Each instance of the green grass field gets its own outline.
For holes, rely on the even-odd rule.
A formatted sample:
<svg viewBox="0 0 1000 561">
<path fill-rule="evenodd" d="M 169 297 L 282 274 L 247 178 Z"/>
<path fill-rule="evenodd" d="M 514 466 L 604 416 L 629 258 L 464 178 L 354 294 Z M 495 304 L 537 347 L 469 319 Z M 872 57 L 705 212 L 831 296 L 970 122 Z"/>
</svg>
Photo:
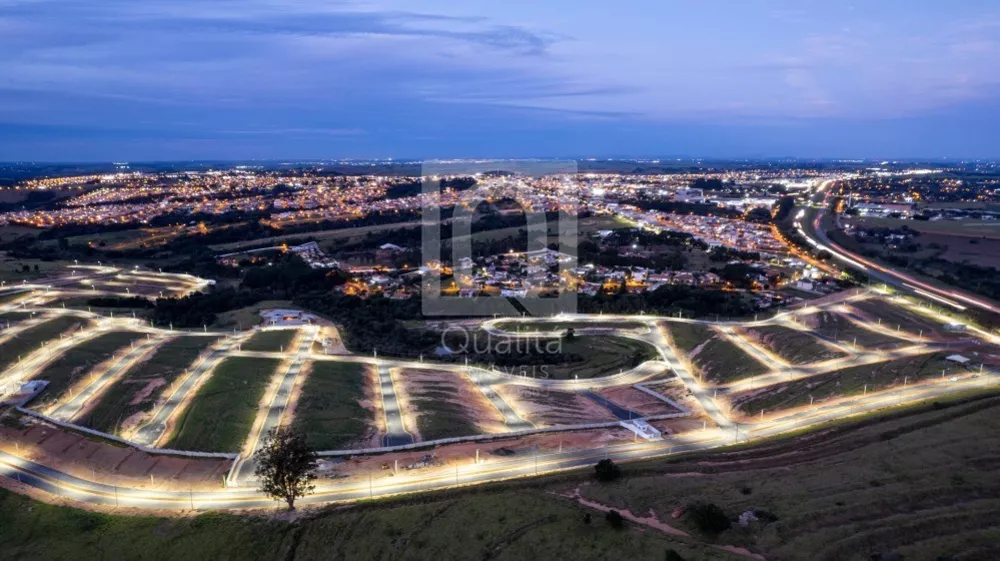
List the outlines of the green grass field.
<svg viewBox="0 0 1000 561">
<path fill-rule="evenodd" d="M 747 529 L 735 524 L 711 541 L 745 546 L 769 559 L 824 561 L 887 559 L 918 560 L 991 560 L 1000 558 L 1000 481 L 996 476 L 1000 446 L 1000 398 L 980 402 L 947 406 L 943 404 L 925 405 L 914 412 L 878 422 L 867 421 L 818 436 L 814 433 L 732 453 L 695 457 L 667 462 L 651 462 L 623 467 L 626 474 L 621 483 L 583 487 L 583 496 L 608 505 L 646 514 L 651 508 L 660 518 L 697 536 L 699 532 L 687 518 L 669 519 L 672 510 L 700 500 L 718 505 L 731 520 L 751 508 L 767 511 L 778 518 L 772 523 L 752 522 Z"/>
<path fill-rule="evenodd" d="M 43 343 L 53 340 L 58 340 L 61 335 L 68 334 L 91 323 L 86 320 L 69 316 L 58 316 L 17 334 L 11 339 L 0 345 L 0 371 L 1 371 L 18 362 L 18 356 L 26 357 L 33 352 L 37 351 Z"/>
<path fill-rule="evenodd" d="M 276 352 L 288 352 L 292 341 L 297 333 L 297 330 L 291 329 L 275 330 L 261 331 L 253 335 L 241 345 L 241 349 L 245 351 Z"/>
<path fill-rule="evenodd" d="M 244 329 L 262 324 L 263 319 L 260 315 L 260 311 L 264 309 L 276 308 L 285 309 L 294 307 L 291 301 L 273 300 L 275 301 L 263 301 L 251 306 L 225 312 L 219 314 L 212 326 L 219 329 L 230 329 L 235 328 Z"/>
<path fill-rule="evenodd" d="M 645 361 L 658 358 L 658 354 L 652 346 L 643 342 L 625 338 L 609 336 L 578 336 L 571 339 L 563 339 L 561 354 L 583 358 L 580 362 L 552 363 L 548 364 L 548 376 L 555 379 L 586 379 L 613 375 L 638 365 Z"/>
<path fill-rule="evenodd" d="M 967 338 L 967 335 L 960 333 L 949 333 L 944 331 L 942 323 L 897 305 L 881 299 L 870 299 L 850 304 L 854 307 L 869 315 L 877 321 L 881 319 L 882 325 L 890 329 L 900 329 L 919 335 L 922 331 L 924 336 L 933 336 L 948 339 L 956 339 Z"/>
<path fill-rule="evenodd" d="M 171 439 L 164 447 L 171 449 L 222 452 L 238 452 L 248 437 L 253 424 L 262 398 L 272 376 L 281 362 L 276 359 L 267 359 L 243 357 L 231 357 L 223 360 L 214 370 L 198 390 L 192 401 L 179 418 Z"/>
<path fill-rule="evenodd" d="M 856 340 L 857 345 L 866 349 L 891 349 L 905 346 L 912 343 L 904 339 L 896 338 L 869 330 L 859 326 L 840 314 L 829 312 L 821 312 L 802 320 L 802 323 L 810 326 L 819 334 L 841 342 L 849 346 L 853 346 Z"/>
<path fill-rule="evenodd" d="M 418 385 L 410 383 L 407 398 L 417 411 L 416 427 L 421 439 L 425 441 L 447 438 L 475 435 L 483 432 L 474 421 L 467 406 L 462 404 L 462 397 L 455 387 L 449 384 L 422 383 Z"/>
<path fill-rule="evenodd" d="M 364 388 L 366 381 L 365 365 L 358 363 L 346 363 L 322 361 L 311 362 L 311 371 L 303 385 L 301 395 L 298 400 L 292 425 L 304 433 L 310 445 L 319 450 L 338 449 L 360 439 L 374 422 L 374 413 L 358 403 L 365 398 Z"/>
<path fill-rule="evenodd" d="M 23 320 L 31 317 L 31 312 L 11 311 L 13 312 L 0 313 L 0 329 L 6 329 L 8 322 L 12 325 Z"/>
<path fill-rule="evenodd" d="M 4 258 L 0 264 L 0 281 L 4 281 L 8 284 L 19 283 L 23 280 L 31 281 L 52 275 L 58 271 L 63 270 L 73 262 L 69 261 L 47 261 L 36 259 L 18 259 Z M 27 266 L 27 270 L 23 269 Z"/>
<path fill-rule="evenodd" d="M 55 401 L 71 386 L 87 374 L 97 365 L 109 359 L 117 352 L 128 350 L 133 342 L 137 343 L 144 337 L 142 333 L 123 331 L 112 331 L 73 347 L 45 367 L 36 375 L 35 379 L 47 380 L 49 384 L 39 398 L 32 401 L 32 408 L 39 409 L 46 407 Z"/>
<path fill-rule="evenodd" d="M 148 359 L 141 361 L 126 373 L 124 377 L 111 385 L 98 399 L 97 403 L 79 423 L 95 429 L 111 433 L 116 433 L 121 422 L 138 412 L 151 410 L 162 391 L 166 388 L 192 365 L 201 353 L 219 339 L 211 337 L 181 336 L 168 341 L 157 348 Z M 158 385 L 144 398 L 139 394 L 152 383 Z"/>
<path fill-rule="evenodd" d="M 703 378 L 714 383 L 727 383 L 759 375 L 768 371 L 767 367 L 759 362 L 711 328 L 705 325 L 671 322 L 666 325 L 676 347 L 685 354 Z"/>
<path fill-rule="evenodd" d="M 203 559 L 315 561 L 333 559 L 400 560 L 430 559 L 520 561 L 528 559 L 663 559 L 667 549 L 674 549 L 688 561 L 736 561 L 740 557 L 702 545 L 688 545 L 657 533 L 631 528 L 614 530 L 594 511 L 592 525 L 581 522 L 587 509 L 564 500 L 555 500 L 536 488 L 504 492 L 479 492 L 347 509 L 329 509 L 295 522 L 218 513 L 186 518 L 111 515 L 43 504 L 0 489 L 0 559 L 39 560 L 145 559 L 150 560 Z"/>
<path fill-rule="evenodd" d="M 937 352 L 868 365 L 851 367 L 775 386 L 773 392 L 762 394 L 739 404 L 738 408 L 750 415 L 761 410 L 772 411 L 810 404 L 810 395 L 818 402 L 832 398 L 853 396 L 902 386 L 905 380 L 911 383 L 930 378 L 940 378 L 943 370 L 946 378 L 959 373 L 968 373 L 963 367 L 945 360 L 953 352 Z"/>
<path fill-rule="evenodd" d="M 813 363 L 846 356 L 845 354 L 822 343 L 820 339 L 814 337 L 808 333 L 781 326 L 770 326 L 756 327 L 743 330 L 749 337 L 770 350 L 791 364 L 798 365 Z"/>
</svg>

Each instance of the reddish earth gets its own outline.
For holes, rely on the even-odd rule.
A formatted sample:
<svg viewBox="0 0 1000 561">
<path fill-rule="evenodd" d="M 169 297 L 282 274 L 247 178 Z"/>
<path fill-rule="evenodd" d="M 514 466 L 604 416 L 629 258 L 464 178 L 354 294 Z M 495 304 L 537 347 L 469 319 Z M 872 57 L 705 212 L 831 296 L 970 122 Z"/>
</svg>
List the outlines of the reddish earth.
<svg viewBox="0 0 1000 561">
<path fill-rule="evenodd" d="M 524 418 L 539 427 L 596 423 L 616 421 L 617 419 L 608 409 L 579 393 L 507 384 L 494 387 L 500 395 Z"/>
<path fill-rule="evenodd" d="M 22 429 L 0 427 L 0 447 L 6 451 L 88 480 L 98 479 L 104 482 L 142 488 L 187 488 L 213 490 L 221 488 L 223 479 L 231 466 L 230 460 L 193 458 L 149 454 L 132 448 L 110 444 L 32 420 Z"/>
</svg>

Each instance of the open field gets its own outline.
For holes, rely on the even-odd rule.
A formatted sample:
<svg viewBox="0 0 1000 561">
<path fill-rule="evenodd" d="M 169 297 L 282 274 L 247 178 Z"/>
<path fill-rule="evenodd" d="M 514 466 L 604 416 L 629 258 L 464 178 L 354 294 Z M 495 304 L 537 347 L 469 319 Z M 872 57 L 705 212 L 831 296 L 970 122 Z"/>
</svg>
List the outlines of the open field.
<svg viewBox="0 0 1000 561">
<path fill-rule="evenodd" d="M 17 334 L 11 339 L 0 345 L 0 372 L 16 362 L 19 356 L 24 357 L 33 352 L 38 350 L 43 343 L 55 339 L 59 339 L 61 335 L 72 332 L 89 324 L 86 320 L 70 316 L 58 316 Z"/>
<path fill-rule="evenodd" d="M 524 418 L 539 427 L 607 422 L 619 420 L 610 410 L 580 393 L 524 386 L 508 385 L 496 387 L 497 392 Z"/>
<path fill-rule="evenodd" d="M 666 549 L 674 549 L 689 561 L 734 561 L 739 557 L 702 545 L 687 545 L 661 534 L 634 528 L 614 530 L 594 512 L 591 526 L 580 522 L 588 509 L 567 500 L 554 499 L 539 488 L 507 491 L 479 492 L 372 505 L 363 509 L 327 509 L 293 522 L 266 517 L 250 517 L 226 514 L 204 514 L 189 518 L 134 517 L 98 513 L 39 503 L 0 489 L 0 539 L 5 544 L 0 559 L 36 560 L 91 559 L 225 559 L 306 561 L 336 559 L 402 560 L 429 559 L 521 561 L 527 559 L 662 559 Z"/>
<path fill-rule="evenodd" d="M 134 425 L 138 419 L 132 417 L 151 410 L 163 390 L 168 387 L 197 359 L 198 355 L 219 339 L 209 337 L 187 337 L 181 336 L 170 340 L 159 346 L 149 358 L 139 363 L 127 372 L 123 378 L 112 384 L 108 388 L 80 422 L 85 425 L 98 430 L 117 434 L 124 425 Z"/>
<path fill-rule="evenodd" d="M 28 259 L 10 258 L 5 255 L 0 259 L 0 281 L 4 281 L 8 284 L 19 283 L 23 280 L 32 281 L 54 275 L 57 272 L 64 272 L 72 262 L 62 261 L 46 261 L 38 259 Z"/>
<path fill-rule="evenodd" d="M 595 392 L 599 396 L 627 410 L 633 411 L 644 417 L 668 414 L 677 414 L 680 410 L 657 398 L 630 386 L 617 386 L 615 387 L 602 389 Z"/>
<path fill-rule="evenodd" d="M 11 312 L 0 313 L 0 328 L 6 328 L 8 323 L 12 325 L 18 322 L 31 317 L 31 312 L 13 311 Z"/>
<path fill-rule="evenodd" d="M 970 404 L 920 408 L 921 413 L 816 433 L 735 451 L 663 462 L 652 461 L 624 467 L 624 481 L 610 485 L 587 485 L 579 488 L 586 499 L 642 515 L 652 512 L 668 523 L 695 536 L 701 535 L 688 517 L 672 519 L 669 514 L 677 508 L 701 501 L 718 505 L 731 520 L 747 510 L 764 510 L 778 518 L 772 522 L 753 522 L 746 529 L 735 523 L 711 541 L 745 546 L 769 559 L 824 561 L 884 559 L 925 560 L 943 559 L 988 560 L 1000 558 L 1000 481 L 995 477 L 1000 436 L 1000 399 L 995 398 Z"/>
<path fill-rule="evenodd" d="M 144 336 L 140 333 L 125 331 L 112 331 L 74 346 L 35 375 L 34 379 L 48 380 L 49 384 L 41 395 L 30 403 L 33 409 L 43 409 L 61 397 L 66 390 L 90 372 L 97 365 L 110 359 L 119 351 L 130 348 L 131 343 L 139 341 Z"/>
<path fill-rule="evenodd" d="M 924 337 L 933 337 L 943 339 L 967 339 L 968 335 L 961 333 L 953 333 L 945 331 L 942 323 L 897 305 L 885 301 L 881 299 L 869 299 L 858 302 L 854 302 L 850 305 L 876 321 L 881 320 L 882 325 L 890 329 L 900 329 L 918 335 L 922 332 Z"/>
<path fill-rule="evenodd" d="M 845 356 L 845 354 L 824 344 L 818 339 L 808 333 L 781 326 L 762 326 L 742 330 L 747 337 L 770 350 L 789 363 L 795 365 L 814 363 Z"/>
<path fill-rule="evenodd" d="M 243 351 L 278 352 L 289 351 L 291 343 L 297 333 L 296 329 L 283 329 L 279 330 L 273 330 L 261 331 L 253 335 L 241 345 Z"/>
<path fill-rule="evenodd" d="M 622 337 L 585 335 L 555 339 L 490 336 L 483 332 L 475 332 L 468 337 L 458 333 L 450 334 L 449 346 L 453 349 L 467 349 L 470 362 L 489 364 L 495 362 L 498 369 L 510 374 L 523 375 L 556 379 L 588 379 L 613 375 L 659 357 L 657 350 L 647 343 Z"/>
<path fill-rule="evenodd" d="M 887 228 L 899 228 L 906 226 L 913 230 L 923 233 L 942 234 L 954 236 L 966 236 L 1000 238 L 1000 222 L 993 220 L 948 220 L 928 221 L 884 218 L 864 217 L 849 220 L 848 222 L 866 227 Z"/>
<path fill-rule="evenodd" d="M 317 361 L 309 363 L 310 371 L 295 405 L 292 426 L 304 433 L 310 445 L 319 450 L 344 449 L 359 443 L 378 445 L 378 431 L 375 420 L 376 415 L 373 400 L 376 391 L 372 379 L 371 367 L 360 363 Z"/>
<path fill-rule="evenodd" d="M 928 378 L 939 379 L 944 369 L 946 378 L 960 373 L 965 374 L 969 372 L 963 367 L 945 360 L 953 352 L 938 352 L 897 359 L 881 363 L 852 367 L 776 385 L 766 389 L 746 392 L 743 397 L 737 396 L 738 407 L 749 415 L 757 413 L 762 409 L 768 412 L 800 406 L 808 405 L 811 397 L 820 402 L 828 399 L 860 395 L 903 385 L 904 381 L 911 384 Z"/>
<path fill-rule="evenodd" d="M 868 349 L 892 349 L 914 343 L 903 339 L 889 336 L 866 329 L 854 323 L 844 316 L 833 312 L 823 311 L 818 313 L 799 318 L 800 323 L 813 329 L 818 333 L 824 336 L 851 346 L 856 342 L 858 346 Z"/>
<path fill-rule="evenodd" d="M 221 452 L 238 452 L 249 435 L 263 397 L 272 375 L 281 363 L 280 360 L 242 357 L 229 357 L 220 363 L 201 386 L 189 405 L 178 420 L 171 439 L 163 447 L 174 449 Z"/>
<path fill-rule="evenodd" d="M 727 383 L 759 375 L 768 371 L 767 367 L 746 353 L 715 330 L 704 325 L 674 322 L 665 324 L 674 344 L 687 358 L 703 379 L 713 383 Z"/>
<path fill-rule="evenodd" d="M 216 320 L 210 327 L 218 329 L 231 329 L 233 328 L 244 329 L 262 324 L 263 319 L 260 315 L 260 310 L 276 308 L 285 309 L 294 307 L 291 301 L 275 300 L 270 301 L 263 301 L 248 307 L 241 308 L 221 313 L 217 315 Z"/>
<path fill-rule="evenodd" d="M 419 369 L 401 369 L 395 376 L 398 390 L 403 396 L 402 400 L 407 419 L 415 419 L 416 430 L 421 441 L 504 431 L 503 418 L 470 379 L 456 372 Z"/>
</svg>

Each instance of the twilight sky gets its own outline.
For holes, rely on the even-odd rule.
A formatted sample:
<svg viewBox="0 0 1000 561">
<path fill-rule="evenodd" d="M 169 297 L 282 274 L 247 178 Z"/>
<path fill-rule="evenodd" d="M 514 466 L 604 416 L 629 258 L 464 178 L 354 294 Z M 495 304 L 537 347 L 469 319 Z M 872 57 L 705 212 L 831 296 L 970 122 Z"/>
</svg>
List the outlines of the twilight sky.
<svg viewBox="0 0 1000 561">
<path fill-rule="evenodd" d="M 285 0 L 0 0 L 0 160 L 96 161 L 237 158 L 343 158 L 704 156 L 709 157 L 1000 157 L 1000 5 L 991 1 L 887 0 L 878 1 L 676 0 L 591 1 L 515 0 L 341 1 Z"/>
</svg>

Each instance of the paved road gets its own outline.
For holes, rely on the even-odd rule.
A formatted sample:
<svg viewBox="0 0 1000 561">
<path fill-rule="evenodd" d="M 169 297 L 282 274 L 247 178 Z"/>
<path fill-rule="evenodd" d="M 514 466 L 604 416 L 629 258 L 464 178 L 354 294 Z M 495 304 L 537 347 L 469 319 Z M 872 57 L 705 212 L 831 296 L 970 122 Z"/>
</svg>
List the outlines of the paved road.
<svg viewBox="0 0 1000 561">
<path fill-rule="evenodd" d="M 391 367 L 383 361 L 378 361 L 377 369 L 387 432 L 382 439 L 383 446 L 394 446 L 413 443 L 414 439 L 405 429 L 400 405 L 396 394 L 396 390 L 391 372 Z"/>
<path fill-rule="evenodd" d="M 247 334 L 241 334 L 225 339 L 213 348 L 205 358 L 196 363 L 183 381 L 146 424 L 140 427 L 132 437 L 131 441 L 144 446 L 154 446 L 162 438 L 170 420 L 179 410 L 180 406 L 186 401 L 193 389 L 197 387 L 202 378 L 212 371 L 217 364 L 227 356 L 227 351 L 246 340 Z"/>
<path fill-rule="evenodd" d="M 923 282 L 906 274 L 887 268 L 849 251 L 831 241 L 821 226 L 821 222 L 827 211 L 828 193 L 824 190 L 833 182 L 828 182 L 811 196 L 814 203 L 822 205 L 818 210 L 806 209 L 800 222 L 800 233 L 815 244 L 821 245 L 837 259 L 851 266 L 859 268 L 869 275 L 903 292 L 925 296 L 929 294 L 932 299 L 944 299 L 948 305 L 957 308 L 970 305 L 978 308 L 1000 314 L 1000 308 L 964 291 L 956 289 L 943 289 Z"/>
<path fill-rule="evenodd" d="M 133 347 L 110 365 L 104 372 L 68 401 L 57 408 L 49 416 L 62 421 L 70 421 L 77 416 L 82 409 L 92 400 L 99 396 L 108 385 L 121 377 L 136 364 L 137 360 L 163 342 L 164 338 L 155 338 L 149 337 L 141 343 Z"/>
<path fill-rule="evenodd" d="M 259 428 L 250 438 L 251 446 L 250 456 L 241 460 L 235 474 L 237 481 L 246 481 L 253 475 L 256 465 L 251 455 L 259 450 L 265 437 L 270 430 L 281 425 L 282 419 L 298 377 L 306 360 L 309 356 L 318 330 L 314 327 L 305 327 L 299 335 L 299 340 L 293 356 L 283 373 L 262 421 L 256 424 Z"/>
</svg>

